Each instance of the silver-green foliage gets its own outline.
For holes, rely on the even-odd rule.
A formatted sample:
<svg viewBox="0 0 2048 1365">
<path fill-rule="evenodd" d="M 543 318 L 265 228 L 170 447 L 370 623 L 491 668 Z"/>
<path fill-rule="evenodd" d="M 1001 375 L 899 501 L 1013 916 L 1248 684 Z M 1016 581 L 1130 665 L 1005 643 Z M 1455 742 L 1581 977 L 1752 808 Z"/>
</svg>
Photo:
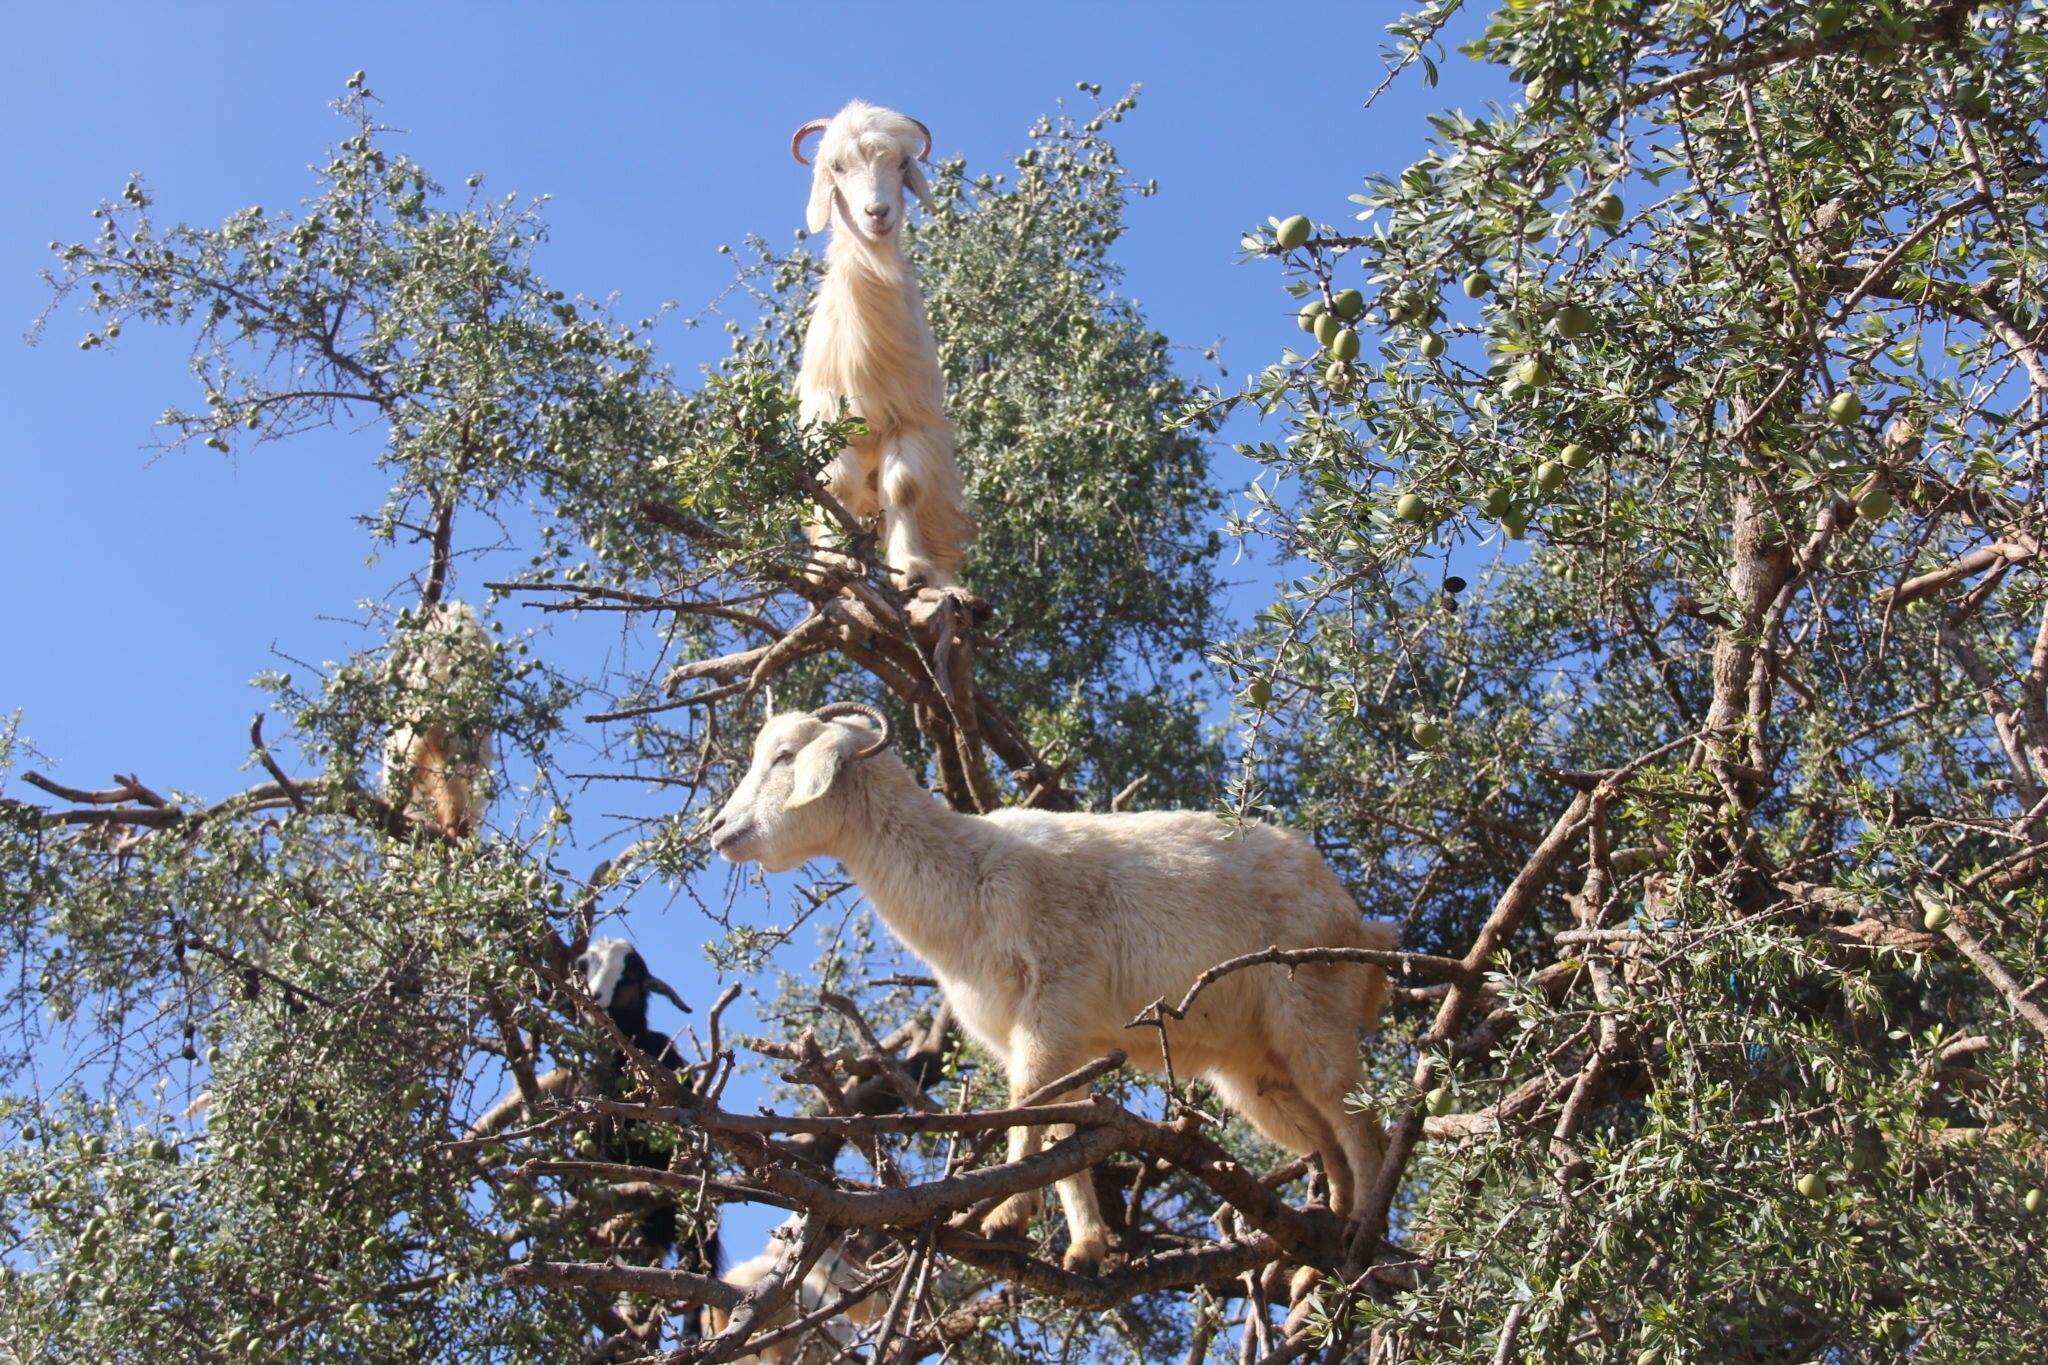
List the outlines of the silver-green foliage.
<svg viewBox="0 0 2048 1365">
<path fill-rule="evenodd" d="M 1464 49 L 1524 88 L 1509 105 L 1442 114 L 1425 157 L 1357 194 L 1361 219 L 1282 252 L 1265 233 L 1246 240 L 1302 302 L 1363 290 L 1362 356 L 1345 366 L 1303 340 L 1238 396 L 1283 418 L 1288 439 L 1252 448 L 1293 490 L 1240 520 L 1301 563 L 1300 579 L 1221 655 L 1244 685 L 1248 756 L 1235 796 L 1315 824 L 1372 909 L 1408 919 L 1411 945 L 1461 955 L 1584 778 L 1669 748 L 1600 799 L 1600 844 L 1584 842 L 1510 942 L 1520 993 L 1483 1049 L 1446 1042 L 1432 1066 L 1467 1114 L 1512 1100 L 1500 1138 L 1423 1144 L 1394 1226 L 1434 1268 L 1421 1286 L 1353 1307 L 1419 1360 L 2024 1360 L 2043 1352 L 2042 1220 L 2024 1208 L 2048 1149 L 2038 985 L 2048 970 L 2039 841 L 2048 668 L 2036 645 L 2048 598 L 2032 565 L 2043 503 L 2048 261 L 2048 12 L 2038 3 L 1587 3 L 1501 6 L 1483 24 L 1442 2 L 1393 26 L 1402 57 L 1437 62 L 1439 36 L 1472 19 Z M 1940 903 L 2011 986 L 1921 924 Z M 1649 932 L 1608 949 L 1551 943 L 1568 928 Z M 1925 591 L 1906 580 L 1995 545 Z M 1566 1101 L 1597 1060 L 1588 1108 Z"/>
</svg>

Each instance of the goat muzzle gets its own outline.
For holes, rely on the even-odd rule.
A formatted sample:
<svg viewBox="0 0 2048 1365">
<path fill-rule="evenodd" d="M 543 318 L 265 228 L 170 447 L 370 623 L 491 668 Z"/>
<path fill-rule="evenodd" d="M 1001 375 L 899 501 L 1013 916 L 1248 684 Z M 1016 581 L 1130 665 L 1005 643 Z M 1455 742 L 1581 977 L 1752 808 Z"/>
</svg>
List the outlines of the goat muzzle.
<svg viewBox="0 0 2048 1365">
<path fill-rule="evenodd" d="M 893 744 L 894 737 L 892 724 L 884 712 L 872 705 L 855 702 L 833 702 L 820 707 L 812 712 L 814 718 L 827 721 L 849 716 L 861 716 L 874 722 L 880 729 L 880 736 L 873 743 L 851 756 L 855 760 L 865 759 L 881 752 Z"/>
</svg>

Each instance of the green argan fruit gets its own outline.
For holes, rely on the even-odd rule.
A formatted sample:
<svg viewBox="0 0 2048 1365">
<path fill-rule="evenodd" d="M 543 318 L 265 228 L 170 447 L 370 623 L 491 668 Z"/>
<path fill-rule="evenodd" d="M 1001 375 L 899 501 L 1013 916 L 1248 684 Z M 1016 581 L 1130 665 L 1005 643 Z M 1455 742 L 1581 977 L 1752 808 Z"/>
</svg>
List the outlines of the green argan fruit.
<svg viewBox="0 0 2048 1365">
<path fill-rule="evenodd" d="M 1840 425 L 1849 425 L 1859 420 L 1865 409 L 1859 395 L 1852 390 L 1842 390 L 1832 397 L 1826 407 L 1826 414 L 1831 421 Z"/>
<path fill-rule="evenodd" d="M 1881 520 L 1890 514 L 1895 505 L 1892 494 L 1883 487 L 1875 487 L 1858 498 L 1856 504 L 1859 517 L 1870 520 Z"/>
<path fill-rule="evenodd" d="M 1348 389 L 1354 377 L 1353 369 L 1343 360 L 1332 360 L 1325 369 L 1324 376 L 1326 386 L 1335 392 Z"/>
<path fill-rule="evenodd" d="M 1554 461 L 1543 461 L 1537 468 L 1534 476 L 1536 485 L 1545 492 L 1554 491 L 1566 481 L 1570 471 L 1563 465 Z"/>
<path fill-rule="evenodd" d="M 1441 357 L 1447 348 L 1447 344 L 1442 336 L 1433 332 L 1426 332 L 1419 345 L 1420 354 L 1427 359 L 1435 359 Z"/>
<path fill-rule="evenodd" d="M 1953 916 L 1951 910 L 1945 905 L 1937 903 L 1928 907 L 1923 913 L 1922 920 L 1923 925 L 1929 932 L 1940 932 L 1951 923 Z"/>
<path fill-rule="evenodd" d="M 1508 512 L 1512 504 L 1512 490 L 1506 486 L 1499 486 L 1489 490 L 1481 507 L 1482 514 L 1490 519 L 1499 520 Z"/>
<path fill-rule="evenodd" d="M 1557 310 L 1550 323 L 1558 335 L 1569 338 L 1582 335 L 1593 328 L 1595 319 L 1591 310 L 1582 305 L 1574 303 L 1565 305 Z"/>
<path fill-rule="evenodd" d="M 1518 540 L 1523 538 L 1529 521 L 1529 510 L 1525 507 L 1512 505 L 1499 517 L 1499 523 L 1506 531 L 1509 538 Z"/>
<path fill-rule="evenodd" d="M 1592 460 L 1592 452 L 1582 443 L 1570 443 L 1561 450 L 1558 457 L 1559 462 L 1569 468 L 1576 470 L 1588 467 Z"/>
<path fill-rule="evenodd" d="M 1330 353 L 1336 360 L 1347 361 L 1356 358 L 1360 350 L 1360 340 L 1356 330 L 1342 329 L 1329 344 Z"/>
<path fill-rule="evenodd" d="M 216 1067 L 224 1060 L 224 1054 L 221 1048 L 216 1045 L 208 1048 L 205 1054 L 205 1059 L 208 1065 Z"/>
<path fill-rule="evenodd" d="M 160 1210 L 150 1219 L 152 1227 L 163 1232 L 171 1229 L 174 1223 L 173 1214 L 168 1210 Z"/>
<path fill-rule="evenodd" d="M 1270 703 L 1273 693 L 1271 680 L 1264 678 L 1259 678 L 1252 681 L 1246 692 L 1247 700 L 1255 707 L 1263 707 Z"/>
<path fill-rule="evenodd" d="M 1420 748 L 1435 748 L 1443 742 L 1444 732 L 1440 725 L 1431 720 L 1420 720 L 1411 725 L 1411 739 Z M 1448 1093 L 1440 1088 L 1431 1095 L 1443 1094 L 1447 1107 L 1449 1098 Z"/>
<path fill-rule="evenodd" d="M 1340 317 L 1346 319 L 1356 318 L 1365 308 L 1365 299 L 1360 290 L 1347 288 L 1337 293 L 1333 298 L 1331 304 L 1332 310 Z"/>
<path fill-rule="evenodd" d="M 1397 517 L 1404 521 L 1415 522 L 1423 520 L 1428 514 L 1429 508 L 1427 502 L 1420 495 L 1411 492 L 1401 495 L 1397 501 L 1395 510 Z"/>
<path fill-rule="evenodd" d="M 1291 250 L 1301 247 L 1309 239 L 1313 226 L 1306 216 L 1294 215 L 1281 222 L 1278 226 L 1276 234 L 1278 246 L 1283 250 Z"/>
<path fill-rule="evenodd" d="M 1326 312 L 1328 305 L 1323 299 L 1316 298 L 1302 305 L 1297 314 L 1298 324 L 1302 330 L 1314 334 L 1318 319 Z"/>
<path fill-rule="evenodd" d="M 1544 357 L 1537 355 L 1529 358 L 1522 363 L 1515 372 L 1516 379 L 1533 389 L 1539 389 L 1550 383 L 1555 377 L 1555 372 Z"/>
<path fill-rule="evenodd" d="M 1451 1111 L 1453 1104 L 1453 1095 L 1448 1087 L 1439 1086 L 1426 1093 L 1424 1104 L 1427 1112 L 1430 1116 L 1443 1116 Z"/>
<path fill-rule="evenodd" d="M 1526 83 L 1524 90 L 1525 103 L 1530 106 L 1535 106 L 1549 99 L 1554 92 L 1553 83 L 1546 77 L 1539 77 Z"/>
<path fill-rule="evenodd" d="M 1343 330 L 1340 321 L 1333 314 L 1325 312 L 1314 320 L 1312 329 L 1318 342 L 1325 346 L 1330 345 Z"/>
<path fill-rule="evenodd" d="M 1492 280 L 1485 270 L 1476 269 L 1463 276 L 1460 286 L 1467 297 L 1475 299 L 1480 298 L 1487 294 L 1492 289 Z"/>
<path fill-rule="evenodd" d="M 1625 204 L 1620 196 L 1611 191 L 1598 197 L 1591 206 L 1591 216 L 1595 222 L 1610 229 L 1619 226 L 1625 215 Z"/>
<path fill-rule="evenodd" d="M 1821 1174 L 1809 1172 L 1799 1177 L 1796 1183 L 1797 1190 L 1803 1197 L 1819 1199 L 1826 1191 L 1826 1180 Z"/>
<path fill-rule="evenodd" d="M 2048 1204 L 2048 1196 L 2040 1187 L 2035 1187 L 2028 1190 L 2023 1201 L 2024 1209 L 2030 1214 L 2040 1214 Z"/>
</svg>

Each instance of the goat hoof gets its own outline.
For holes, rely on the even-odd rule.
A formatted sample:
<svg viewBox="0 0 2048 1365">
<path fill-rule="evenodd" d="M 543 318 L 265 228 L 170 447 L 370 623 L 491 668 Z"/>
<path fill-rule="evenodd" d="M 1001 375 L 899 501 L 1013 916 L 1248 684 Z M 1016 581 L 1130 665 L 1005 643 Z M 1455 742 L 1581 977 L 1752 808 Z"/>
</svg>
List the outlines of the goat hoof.
<svg viewBox="0 0 2048 1365">
<path fill-rule="evenodd" d="M 1093 1276 L 1099 1273 L 1106 1258 L 1107 1248 L 1100 1240 L 1074 1241 L 1067 1250 L 1063 1258 L 1063 1266 L 1069 1272 L 1081 1275 Z"/>
<path fill-rule="evenodd" d="M 1035 1192 L 1010 1196 L 984 1219 L 982 1227 L 985 1236 L 1026 1236 L 1031 1223 L 1040 1212 L 1040 1200 Z"/>
</svg>

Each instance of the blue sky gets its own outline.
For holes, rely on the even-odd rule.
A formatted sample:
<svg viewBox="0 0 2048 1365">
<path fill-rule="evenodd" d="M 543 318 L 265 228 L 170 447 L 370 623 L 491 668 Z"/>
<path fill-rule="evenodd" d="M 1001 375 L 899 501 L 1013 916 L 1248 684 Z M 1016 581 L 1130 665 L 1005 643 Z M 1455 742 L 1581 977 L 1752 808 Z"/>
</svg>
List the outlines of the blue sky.
<svg viewBox="0 0 2048 1365">
<path fill-rule="evenodd" d="M 138 170 L 148 177 L 161 219 L 213 225 L 238 207 L 293 205 L 312 187 L 307 168 L 343 130 L 326 105 L 361 67 L 411 154 L 450 187 L 481 171 L 496 192 L 553 196 L 540 267 L 556 288 L 619 297 L 620 315 L 634 318 L 671 299 L 693 315 L 731 279 L 719 246 L 754 232 L 779 243 L 800 225 L 808 177 L 785 150 L 792 129 L 858 96 L 911 113 L 932 127 L 937 152 L 999 170 L 1035 117 L 1091 80 L 1111 99 L 1136 82 L 1145 94 L 1117 134 L 1125 165 L 1161 192 L 1135 204 L 1119 252 L 1127 291 L 1175 342 L 1219 347 L 1233 376 L 1267 364 L 1298 334 L 1276 269 L 1235 263 L 1238 236 L 1273 213 L 1347 222 L 1363 176 L 1396 172 L 1423 150 L 1426 112 L 1508 96 L 1504 74 L 1452 56 L 1435 91 L 1412 72 L 1367 112 L 1392 3 L 1307 8 L 1214 3 L 405 5 L 142 4 L 118 0 L 85 8 L 13 5 L 1 31 L 15 60 L 0 93 L 9 212 L 0 218 L 0 315 L 22 334 L 44 307 L 48 242 L 89 238 L 91 207 Z M 397 588 L 416 555 L 365 564 L 373 548 L 351 517 L 380 503 L 374 432 L 321 434 L 224 458 L 197 448 L 157 457 L 155 420 L 166 407 L 196 401 L 184 335 L 131 328 L 113 352 L 78 352 L 83 319 L 56 315 L 39 346 L 0 345 L 0 384 L 10 421 L 1 492 L 0 716 L 18 708 L 50 774 L 95 786 L 117 771 L 214 798 L 241 785 L 247 721 L 262 702 L 246 681 L 284 656 L 321 661 L 360 643 L 353 603 Z M 652 961 L 695 1000 L 716 994 L 694 944 L 704 935 L 684 908 L 632 925 Z M 664 359 L 686 375 L 724 350 L 720 333 L 669 326 L 662 331 Z M 1232 569 L 1249 600 L 1263 597 L 1271 571 Z M 563 633 L 563 651 L 606 648 L 603 635 Z M 1223 460 L 1226 484 L 1247 477 L 1240 463 Z M 538 619 L 511 606 L 501 614 L 518 627 Z"/>
</svg>

